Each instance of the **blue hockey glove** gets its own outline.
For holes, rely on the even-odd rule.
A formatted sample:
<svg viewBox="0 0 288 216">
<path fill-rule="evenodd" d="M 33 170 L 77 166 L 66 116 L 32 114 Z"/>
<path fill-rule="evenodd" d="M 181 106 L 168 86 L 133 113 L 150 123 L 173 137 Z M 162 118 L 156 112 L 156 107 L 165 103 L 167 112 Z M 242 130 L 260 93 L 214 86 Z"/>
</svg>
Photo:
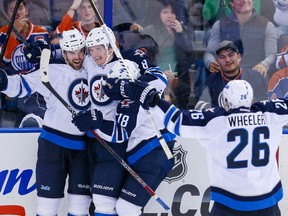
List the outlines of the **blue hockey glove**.
<svg viewBox="0 0 288 216">
<path fill-rule="evenodd" d="M 5 71 L 6 70 L 0 69 L 0 91 L 2 91 L 6 89 L 7 87 L 8 82 L 7 75 Z"/>
<path fill-rule="evenodd" d="M 28 62 L 35 64 L 40 62 L 41 53 L 43 49 L 51 49 L 50 44 L 46 41 L 44 39 L 40 39 L 35 42 L 31 43 L 30 46 L 24 48 L 24 55 Z"/>
<path fill-rule="evenodd" d="M 95 109 L 92 110 L 79 112 L 75 117 L 74 115 L 72 122 L 80 131 L 84 132 L 90 129 L 96 129 L 102 126 L 103 116 L 101 112 Z"/>
<path fill-rule="evenodd" d="M 103 86 L 104 91 L 106 95 L 110 98 L 114 100 L 123 100 L 124 98 L 128 98 L 128 93 L 127 88 L 125 91 L 125 84 L 129 82 L 129 79 L 110 78 L 109 78 L 106 81 L 106 85 Z"/>
<path fill-rule="evenodd" d="M 154 87 L 148 85 L 148 83 L 136 80 L 133 82 L 128 83 L 125 85 L 125 89 L 130 92 L 128 92 L 129 98 L 134 101 L 139 101 L 143 108 L 147 110 L 150 108 L 148 107 L 155 107 L 159 101 L 160 99 L 159 95 L 157 91 Z M 128 84 L 129 86 L 129 87 L 127 86 Z"/>
</svg>

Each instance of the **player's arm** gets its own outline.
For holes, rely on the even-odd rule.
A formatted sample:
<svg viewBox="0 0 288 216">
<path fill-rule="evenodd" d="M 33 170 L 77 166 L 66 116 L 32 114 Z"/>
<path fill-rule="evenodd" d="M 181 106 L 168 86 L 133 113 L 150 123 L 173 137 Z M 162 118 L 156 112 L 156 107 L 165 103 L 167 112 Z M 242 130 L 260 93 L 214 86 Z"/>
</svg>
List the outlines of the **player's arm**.
<svg viewBox="0 0 288 216">
<path fill-rule="evenodd" d="M 141 76 L 137 79 L 146 82 L 157 89 L 157 91 L 162 93 L 168 84 L 168 81 L 166 76 L 160 67 L 159 67 L 151 62 L 151 61 L 147 55 L 145 49 L 144 49 L 138 48 L 140 49 L 132 50 L 134 51 L 129 50 L 122 53 L 125 58 L 137 63 L 138 67 L 139 67 Z"/>
</svg>

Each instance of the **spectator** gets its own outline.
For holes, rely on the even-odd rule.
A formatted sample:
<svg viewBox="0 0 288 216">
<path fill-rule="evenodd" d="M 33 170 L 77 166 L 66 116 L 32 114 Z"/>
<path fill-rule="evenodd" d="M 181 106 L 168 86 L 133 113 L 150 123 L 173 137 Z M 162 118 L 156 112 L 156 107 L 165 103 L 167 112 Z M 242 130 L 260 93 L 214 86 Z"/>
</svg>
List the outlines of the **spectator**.
<svg viewBox="0 0 288 216">
<path fill-rule="evenodd" d="M 117 25 L 112 28 L 113 32 L 115 35 L 120 51 L 133 50 L 140 48 L 144 49 L 151 62 L 156 63 L 156 57 L 159 51 L 159 47 L 157 43 L 151 36 L 146 34 L 143 34 L 139 31 L 143 30 L 142 26 L 139 25 L 135 23 L 123 23 L 118 25 Z"/>
<path fill-rule="evenodd" d="M 235 0 L 231 0 L 231 4 L 233 11 L 231 15 L 224 17 L 217 21 L 215 23 L 212 28 L 210 38 L 208 43 L 207 50 L 204 55 L 204 63 L 211 73 L 219 72 L 219 66 L 215 60 L 214 56 L 217 45 L 224 40 L 230 40 L 238 43 L 238 47 L 242 56 L 241 67 L 247 69 L 253 69 L 257 71 L 261 74 L 266 77 L 268 72 L 268 78 L 272 75 L 274 62 L 277 51 L 277 36 L 275 27 L 272 23 L 262 16 L 258 15 L 253 7 L 253 3 L 252 0 L 247 0 L 244 2 Z"/>
<path fill-rule="evenodd" d="M 90 195 L 90 178 L 88 154 L 84 133 L 79 131 L 72 123 L 72 115 L 66 108 L 43 84 L 40 79 L 40 72 L 37 67 L 33 72 L 24 75 L 20 74 L 8 77 L 4 70 L 0 69 L 0 89 L 3 93 L 13 97 L 22 97 L 37 91 L 45 96 L 48 108 L 45 114 L 43 123 L 44 125 L 38 140 L 38 148 L 36 170 L 37 202 L 37 215 L 41 216 L 56 215 L 62 198 L 64 197 L 64 191 L 67 177 L 69 174 L 68 189 L 68 215 L 72 216 L 81 215 L 88 215 L 88 211 L 91 200 Z M 79 111 L 88 109 L 90 105 L 87 82 L 87 74 L 82 66 L 85 55 L 85 37 L 77 30 L 71 30 L 63 33 L 60 43 L 61 49 L 66 62 L 49 64 L 49 81 L 53 87 L 73 109 Z"/>
<path fill-rule="evenodd" d="M 230 15 L 232 11 L 231 10 L 230 4 L 231 0 L 205 0 L 204 5 L 202 10 L 202 14 L 205 21 L 212 25 L 218 20 L 223 17 L 226 16 Z M 258 14 L 260 14 L 260 10 L 261 0 L 253 0 L 253 4 L 255 9 Z"/>
<path fill-rule="evenodd" d="M 277 25 L 277 29 L 276 27 L 277 32 L 278 44 L 278 49 L 279 51 L 284 47 L 288 45 L 288 24 L 286 21 L 288 18 L 288 11 L 287 13 L 288 6 L 288 2 L 286 1 L 278 0 L 274 0 L 275 9 L 274 20 Z"/>
<path fill-rule="evenodd" d="M 220 68 L 218 73 L 210 73 L 206 81 L 206 88 L 203 93 L 201 99 L 205 101 L 209 101 L 209 95 L 211 99 L 211 106 L 214 107 L 218 106 L 219 98 L 223 89 L 228 82 L 232 80 L 237 80 L 239 79 L 248 81 L 252 86 L 254 90 L 254 96 L 253 100 L 254 102 L 263 100 L 267 99 L 266 93 L 267 91 L 267 82 L 265 78 L 256 71 L 249 69 L 240 67 L 241 63 L 241 56 L 237 47 L 232 41 L 227 41 L 225 40 L 220 43 L 216 50 L 216 61 Z M 209 94 L 206 92 L 209 91 Z"/>
<path fill-rule="evenodd" d="M 177 89 L 175 89 L 175 94 L 178 107 L 186 107 L 188 102 L 189 92 L 190 94 L 189 76 L 188 72 L 191 65 L 194 62 L 192 40 L 192 31 L 190 27 L 189 29 L 188 23 L 181 22 L 176 18 L 175 9 L 171 5 L 170 1 L 156 1 L 155 3 L 158 7 L 160 12 L 159 15 L 159 21 L 155 20 L 153 24 L 144 27 L 143 33 L 146 34 L 151 35 L 159 45 L 159 53 L 156 58 L 156 62 L 163 71 L 170 70 L 178 73 L 179 84 Z M 180 10 L 179 8 L 176 10 Z"/>
<path fill-rule="evenodd" d="M 60 33 L 60 34 L 65 30 L 69 30 L 73 28 L 77 29 L 81 32 L 87 37 L 88 34 L 93 28 L 101 26 L 100 25 L 99 23 L 95 21 L 95 14 L 93 9 L 89 1 L 90 0 L 74 0 L 71 6 L 68 11 L 64 16 L 61 21 L 61 22 L 56 29 L 56 33 Z M 73 18 L 76 12 L 77 10 L 81 19 L 78 21 L 73 22 Z M 97 0 L 96 3 L 97 5 Z"/>
<path fill-rule="evenodd" d="M 6 71 L 10 74 L 26 73 L 36 65 L 27 61 L 25 57 L 23 52 L 25 45 L 17 38 L 16 34 L 12 31 L 10 35 L 4 55 L 3 62 L 4 60 Z M 46 104 L 43 98 L 40 94 L 36 93 L 27 97 L 16 100 L 17 99 L 6 98 L 3 105 L 5 109 L 12 110 L 16 109 L 17 119 L 14 126 L 18 127 L 22 119 L 26 114 L 33 113 L 43 118 L 46 108 Z M 37 25 L 32 24 L 27 17 L 28 12 L 26 7 L 26 3 L 24 0 L 19 6 L 14 24 L 14 26 L 19 33 L 23 35 L 27 43 L 32 43 L 40 39 L 48 40 L 48 32 L 43 28 Z M 14 8 L 15 8 L 16 0 L 4 0 L 3 5 L 4 9 L 7 14 L 9 19 L 13 18 L 12 17 Z M 8 24 L 0 29 L 0 46 L 2 47 L 4 42 L 7 35 Z"/>
<path fill-rule="evenodd" d="M 280 53 L 277 57 L 277 62 L 276 66 L 279 70 L 274 73 L 269 81 L 268 88 L 268 99 L 271 100 L 277 98 L 286 98 L 288 95 L 288 63 L 288 45 L 282 49 L 282 53 Z"/>
</svg>

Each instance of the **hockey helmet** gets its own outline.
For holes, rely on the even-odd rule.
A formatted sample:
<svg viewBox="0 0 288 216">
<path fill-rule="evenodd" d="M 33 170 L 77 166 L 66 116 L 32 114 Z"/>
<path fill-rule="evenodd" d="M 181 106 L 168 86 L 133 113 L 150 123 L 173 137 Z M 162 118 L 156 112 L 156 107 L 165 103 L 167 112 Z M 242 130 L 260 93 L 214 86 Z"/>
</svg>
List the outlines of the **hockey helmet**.
<svg viewBox="0 0 288 216">
<path fill-rule="evenodd" d="M 241 107 L 245 107 L 249 108 L 251 106 L 253 98 L 253 90 L 251 86 L 247 81 L 243 80 L 233 80 L 229 82 L 228 82 L 224 88 L 221 95 L 221 101 L 222 105 L 226 110 L 233 109 Z"/>
<path fill-rule="evenodd" d="M 110 46 L 110 42 L 106 33 L 104 29 L 104 27 L 99 27 L 92 29 L 89 33 L 86 39 L 86 47 L 92 47 L 98 45 L 104 45 L 107 50 Z M 109 36 L 113 43 L 117 43 L 116 42 L 115 36 L 112 30 L 108 27 L 106 27 L 106 28 L 108 32 Z"/>
<path fill-rule="evenodd" d="M 114 63 L 114 64 L 109 71 L 107 75 L 108 78 L 115 78 L 124 79 L 126 78 L 135 80 L 136 78 L 137 80 L 140 75 L 140 70 L 137 64 L 138 63 L 125 59 L 122 61 L 118 61 Z M 124 66 L 125 65 L 128 70 L 127 72 Z"/>
<path fill-rule="evenodd" d="M 81 48 L 85 47 L 85 36 L 80 32 L 76 29 L 71 29 L 73 30 L 63 31 L 63 32 L 60 38 L 60 39 L 59 43 L 62 50 L 63 51 L 73 51 L 83 49 Z"/>
</svg>

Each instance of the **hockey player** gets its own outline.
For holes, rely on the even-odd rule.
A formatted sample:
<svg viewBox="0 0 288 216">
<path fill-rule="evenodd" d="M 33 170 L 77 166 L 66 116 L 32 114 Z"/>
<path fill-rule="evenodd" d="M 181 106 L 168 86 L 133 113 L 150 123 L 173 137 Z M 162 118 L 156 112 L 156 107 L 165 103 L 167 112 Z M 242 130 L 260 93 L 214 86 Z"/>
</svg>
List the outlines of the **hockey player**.
<svg viewBox="0 0 288 216">
<path fill-rule="evenodd" d="M 161 99 L 152 111 L 161 110 L 163 115 L 158 115 L 158 120 L 164 123 L 166 128 L 171 132 L 181 137 L 198 139 L 202 145 L 206 148 L 211 189 L 211 199 L 215 201 L 210 215 L 214 216 L 225 215 L 234 216 L 238 215 L 253 216 L 281 216 L 278 203 L 283 196 L 283 190 L 282 188 L 275 155 L 281 140 L 282 128 L 288 121 L 288 101 L 283 99 L 277 99 L 270 101 L 263 101 L 252 104 L 253 95 L 253 91 L 250 84 L 246 81 L 242 80 L 232 80 L 224 87 L 222 95 L 223 107 L 208 109 L 202 111 L 192 110 L 181 110 Z M 137 99 L 141 96 L 143 101 L 149 104 L 149 101 L 157 99 L 157 94 L 145 94 L 144 90 L 149 87 L 142 83 L 129 83 L 124 85 L 125 92 L 129 95 L 130 98 Z"/>
<path fill-rule="evenodd" d="M 36 167 L 37 203 L 37 215 L 42 216 L 47 216 L 56 215 L 61 199 L 64 195 L 64 191 L 67 175 L 69 175 L 68 188 L 68 216 L 88 215 L 88 210 L 91 202 L 90 193 L 90 179 L 88 158 L 84 133 L 78 130 L 71 122 L 72 118 L 71 113 L 58 100 L 42 83 L 40 79 L 40 71 L 37 69 L 25 75 L 21 75 L 7 76 L 6 71 L 0 70 L 0 88 L 3 93 L 11 97 L 23 97 L 37 91 L 45 98 L 47 105 L 47 110 L 44 117 L 44 125 L 38 141 L 38 155 Z M 77 29 L 63 32 L 60 42 L 61 49 L 66 62 L 49 64 L 49 81 L 55 90 L 76 110 L 84 110 L 88 109 L 90 105 L 89 96 L 89 91 L 87 83 L 87 74 L 82 66 L 85 54 L 85 37 Z"/>
<path fill-rule="evenodd" d="M 108 92 L 103 90 L 106 78 L 117 71 L 116 77 L 121 78 L 120 74 L 127 76 L 125 71 L 116 57 L 110 44 L 107 36 L 102 28 L 94 28 L 88 35 L 86 39 L 86 43 L 89 55 L 85 61 L 84 66 L 88 73 L 88 81 L 90 89 L 91 101 L 91 111 L 80 113 L 72 120 L 78 128 L 83 131 L 94 128 L 95 129 L 101 127 L 102 117 L 102 111 L 104 120 L 112 121 L 112 125 L 115 118 L 117 109 L 125 109 L 125 114 L 117 117 L 123 127 L 111 127 L 111 124 L 104 126 L 108 132 L 100 134 L 102 137 L 119 156 L 125 159 L 127 156 L 127 161 L 144 180 L 152 184 L 152 188 L 157 188 L 160 183 L 172 168 L 174 162 L 167 159 L 156 136 L 156 132 L 152 127 L 150 122 L 143 109 L 139 109 L 139 104 L 130 102 L 121 95 L 118 90 L 121 83 L 121 79 L 113 79 L 118 86 Z M 95 216 L 103 216 L 114 215 L 125 216 L 129 215 L 134 216 L 139 216 L 141 213 L 141 209 L 149 200 L 150 196 L 132 176 L 128 176 L 126 171 L 112 155 L 96 140 L 94 140 L 95 156 L 95 160 L 93 180 L 92 186 L 93 200 L 95 207 Z M 139 49 L 129 52 L 127 51 L 123 57 L 129 56 L 134 62 L 127 60 L 124 62 L 130 67 L 128 68 L 130 78 L 142 80 L 156 87 L 158 92 L 162 93 L 167 84 L 167 80 L 161 69 L 149 63 L 143 50 Z M 171 149 L 173 148 L 173 136 L 169 138 L 168 134 L 165 138 Z M 129 118 L 129 112 L 138 113 L 142 114 L 141 119 L 135 117 Z M 151 158 L 159 156 L 159 163 L 155 162 L 154 164 L 148 163 Z M 108 29 L 110 36 L 115 43 L 115 38 L 111 29 Z M 113 178 L 110 177 L 113 171 Z M 139 73 L 134 71 L 139 69 Z M 127 144 L 127 137 L 129 140 Z"/>
</svg>

